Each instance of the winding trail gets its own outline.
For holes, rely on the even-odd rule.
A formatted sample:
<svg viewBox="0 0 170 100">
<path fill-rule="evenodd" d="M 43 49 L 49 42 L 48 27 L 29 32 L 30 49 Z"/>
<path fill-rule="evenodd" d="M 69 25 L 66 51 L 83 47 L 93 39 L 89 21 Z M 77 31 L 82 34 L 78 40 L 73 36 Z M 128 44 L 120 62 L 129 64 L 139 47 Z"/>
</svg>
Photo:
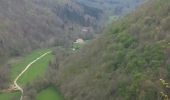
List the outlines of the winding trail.
<svg viewBox="0 0 170 100">
<path fill-rule="evenodd" d="M 15 90 L 17 90 L 21 91 L 21 95 L 20 100 L 22 100 L 23 96 L 23 92 L 24 92 L 21 86 L 19 86 L 17 82 L 22 75 L 27 71 L 30 66 L 31 68 L 31 65 L 38 61 L 38 60 L 42 58 L 48 54 L 52 52 L 53 51 L 48 51 L 50 52 L 47 52 L 42 55 L 34 60 L 28 64 L 24 70 L 15 78 L 14 82 L 14 86 Z"/>
</svg>

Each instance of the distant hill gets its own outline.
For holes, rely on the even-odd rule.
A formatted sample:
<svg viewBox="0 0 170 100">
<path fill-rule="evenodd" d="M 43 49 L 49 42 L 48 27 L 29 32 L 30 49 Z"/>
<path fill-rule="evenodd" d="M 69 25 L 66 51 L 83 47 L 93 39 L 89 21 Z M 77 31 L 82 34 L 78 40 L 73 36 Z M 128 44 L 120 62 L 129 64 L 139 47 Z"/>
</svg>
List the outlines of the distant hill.
<svg viewBox="0 0 170 100">
<path fill-rule="evenodd" d="M 129 12 L 130 11 L 133 9 L 142 2 L 145 0 L 74 0 L 76 1 L 82 5 L 84 6 L 91 7 L 103 10 L 104 11 L 110 15 L 119 16 L 125 13 L 125 12 Z"/>
</svg>

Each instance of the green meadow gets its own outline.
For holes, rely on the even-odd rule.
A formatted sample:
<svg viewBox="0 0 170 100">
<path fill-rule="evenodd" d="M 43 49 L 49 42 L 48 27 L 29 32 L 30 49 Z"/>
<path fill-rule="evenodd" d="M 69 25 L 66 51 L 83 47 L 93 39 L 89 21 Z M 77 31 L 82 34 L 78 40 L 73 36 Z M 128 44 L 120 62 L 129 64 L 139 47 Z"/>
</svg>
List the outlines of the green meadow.
<svg viewBox="0 0 170 100">
<path fill-rule="evenodd" d="M 36 95 L 36 100 L 63 100 L 62 96 L 57 92 L 58 91 L 53 88 L 54 87 L 49 87 L 49 88 L 42 90 L 44 91 L 39 92 L 37 96 Z"/>
<path fill-rule="evenodd" d="M 11 73 L 11 79 L 14 80 L 22 71 L 23 70 L 24 70 L 27 65 L 34 60 L 43 54 L 49 51 L 49 49 L 38 49 L 40 50 L 36 50 L 32 52 L 32 53 L 27 55 L 24 57 L 21 58 L 23 59 L 17 62 L 13 65 L 12 64 Z"/>
<path fill-rule="evenodd" d="M 54 54 L 53 56 L 51 52 L 50 54 L 45 55 L 44 57 L 40 59 L 36 62 L 32 64 L 26 72 L 19 78 L 18 83 L 23 86 L 32 81 L 38 77 L 40 77 L 44 75 L 47 70 L 49 62 L 54 58 Z M 22 56 L 22 60 L 20 60 L 13 65 L 11 69 L 11 80 L 14 80 L 17 76 L 18 75 L 23 71 L 28 64 L 45 53 L 51 50 L 49 49 L 39 49 L 41 50 L 36 50 L 32 52 L 33 53 L 27 55 L 23 57 Z M 48 98 L 48 99 L 49 100 L 61 100 L 61 98 L 58 92 L 54 89 L 50 87 L 42 91 L 39 92 L 41 93 L 38 93 L 36 100 L 47 100 L 47 99 L 42 99 L 43 98 Z M 0 93 L 0 100 L 19 100 L 20 96 L 20 93 L 18 92 L 10 92 L 8 93 Z"/>
<path fill-rule="evenodd" d="M 48 54 L 42 58 L 40 59 L 31 66 L 30 67 L 23 75 L 19 80 L 18 83 L 22 85 L 26 85 L 27 83 L 32 81 L 38 77 L 40 77 L 44 75 L 47 70 L 48 66 L 48 65 L 50 61 L 54 56 L 53 56 L 51 52 L 50 54 Z"/>
<path fill-rule="evenodd" d="M 18 99 L 19 100 L 20 96 L 20 92 L 10 92 L 8 93 L 4 93 L 0 94 L 0 100 L 17 100 Z"/>
</svg>

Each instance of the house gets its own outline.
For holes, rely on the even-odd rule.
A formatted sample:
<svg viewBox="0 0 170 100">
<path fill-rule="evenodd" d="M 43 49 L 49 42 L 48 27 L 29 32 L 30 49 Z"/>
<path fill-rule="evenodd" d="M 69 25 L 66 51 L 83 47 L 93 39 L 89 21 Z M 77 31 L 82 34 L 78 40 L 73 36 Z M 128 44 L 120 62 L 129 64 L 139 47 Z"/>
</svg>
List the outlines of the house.
<svg viewBox="0 0 170 100">
<path fill-rule="evenodd" d="M 82 39 L 80 38 L 76 40 L 77 41 L 73 43 L 83 44 L 86 42 Z"/>
</svg>

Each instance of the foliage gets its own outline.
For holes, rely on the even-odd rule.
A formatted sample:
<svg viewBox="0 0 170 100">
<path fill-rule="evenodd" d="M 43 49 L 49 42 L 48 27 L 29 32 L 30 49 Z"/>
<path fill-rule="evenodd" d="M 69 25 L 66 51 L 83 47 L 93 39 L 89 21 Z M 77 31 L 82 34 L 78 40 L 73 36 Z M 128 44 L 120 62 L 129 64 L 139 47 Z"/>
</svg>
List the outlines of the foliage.
<svg viewBox="0 0 170 100">
<path fill-rule="evenodd" d="M 168 17 L 169 10 L 168 10 L 170 2 L 168 1 L 165 2 L 161 0 L 152 0 L 143 5 L 135 11 L 121 18 L 116 22 L 109 26 L 110 27 L 103 32 L 106 33 L 101 35 L 83 48 L 83 49 L 76 53 L 71 55 L 65 60 L 60 63 L 55 76 L 57 76 L 57 84 L 59 84 L 59 88 L 66 99 L 71 100 L 114 100 L 133 100 L 155 100 L 160 99 L 160 95 L 159 91 L 160 89 L 158 79 L 160 77 L 169 78 L 169 63 L 170 59 L 169 54 L 169 38 L 169 30 L 165 27 L 168 27 L 168 21 L 167 23 L 163 20 L 167 21 Z M 154 10 L 159 6 L 159 10 Z"/>
<path fill-rule="evenodd" d="M 10 93 L 3 93 L 1 94 L 0 92 L 0 99 L 3 100 L 18 100 L 20 97 L 20 93 L 18 92 L 14 92 Z"/>
<path fill-rule="evenodd" d="M 81 48 L 82 46 L 82 44 L 78 43 L 73 43 L 73 49 L 77 50 Z"/>
<path fill-rule="evenodd" d="M 45 89 L 39 93 L 38 94 L 36 97 L 36 100 L 48 100 L 46 99 L 53 100 L 63 100 L 61 96 L 57 94 L 60 94 L 58 93 L 57 92 L 54 88 L 50 87 L 50 88 Z"/>
<path fill-rule="evenodd" d="M 163 100 L 169 100 L 169 97 L 167 93 L 164 92 L 167 92 L 167 89 L 170 89 L 170 87 L 169 82 L 168 84 L 165 80 L 161 79 L 160 78 L 161 86 L 162 86 L 164 91 L 162 92 L 160 92 L 161 98 Z"/>
</svg>

